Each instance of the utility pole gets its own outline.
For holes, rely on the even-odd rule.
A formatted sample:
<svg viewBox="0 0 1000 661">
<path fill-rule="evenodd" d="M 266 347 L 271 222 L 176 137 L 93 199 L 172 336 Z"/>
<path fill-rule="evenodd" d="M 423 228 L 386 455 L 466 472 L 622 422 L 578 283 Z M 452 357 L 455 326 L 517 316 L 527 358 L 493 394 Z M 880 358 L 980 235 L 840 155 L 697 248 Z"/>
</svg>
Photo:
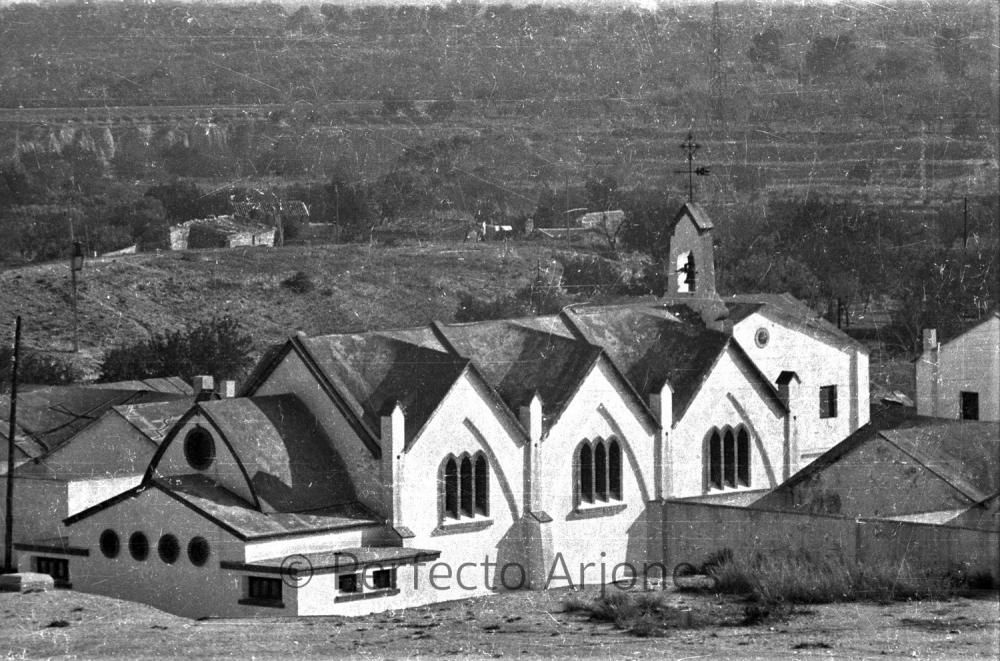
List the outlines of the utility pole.
<svg viewBox="0 0 1000 661">
<path fill-rule="evenodd" d="M 968 235 L 968 197 L 964 197 L 963 210 L 963 250 L 967 249 Z"/>
<path fill-rule="evenodd" d="M 11 380 L 7 467 L 6 478 L 5 519 L 5 533 L 4 564 L 3 573 L 13 573 L 16 569 L 13 565 L 13 497 L 16 415 L 19 351 L 21 328 L 21 317 L 17 316 L 15 322 L 15 329 L 11 368 Z"/>
<path fill-rule="evenodd" d="M 721 23 L 719 2 L 715 2 L 713 9 L 712 32 L 711 77 L 711 93 L 712 109 L 714 117 L 719 123 L 725 125 L 725 103 L 726 85 L 725 74 L 722 61 L 723 37 Z"/>
<path fill-rule="evenodd" d="M 80 241 L 74 241 L 70 264 L 71 272 L 72 296 L 73 318 L 73 347 L 74 353 L 79 353 L 78 310 L 77 279 L 77 273 L 82 270 L 84 257 Z"/>
</svg>

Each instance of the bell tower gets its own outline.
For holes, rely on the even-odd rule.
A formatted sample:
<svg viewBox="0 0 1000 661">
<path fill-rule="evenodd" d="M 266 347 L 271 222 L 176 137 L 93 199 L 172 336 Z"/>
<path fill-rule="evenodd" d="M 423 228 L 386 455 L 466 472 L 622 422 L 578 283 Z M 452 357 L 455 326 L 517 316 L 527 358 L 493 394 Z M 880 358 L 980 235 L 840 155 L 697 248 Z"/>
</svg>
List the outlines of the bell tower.
<svg viewBox="0 0 1000 661">
<path fill-rule="evenodd" d="M 669 240 L 669 248 L 666 267 L 666 295 L 670 297 L 690 297 L 704 299 L 717 298 L 716 292 L 713 243 L 711 232 L 715 227 L 704 210 L 698 203 L 688 202 L 680 210 L 671 223 L 672 229 Z"/>
</svg>

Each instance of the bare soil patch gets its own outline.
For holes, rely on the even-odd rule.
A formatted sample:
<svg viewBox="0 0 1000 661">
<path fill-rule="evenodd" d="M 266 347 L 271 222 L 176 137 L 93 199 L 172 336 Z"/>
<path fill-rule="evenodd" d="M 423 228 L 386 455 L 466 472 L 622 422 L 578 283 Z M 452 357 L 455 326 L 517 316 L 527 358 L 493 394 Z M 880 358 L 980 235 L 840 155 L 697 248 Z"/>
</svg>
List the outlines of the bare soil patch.
<svg viewBox="0 0 1000 661">
<path fill-rule="evenodd" d="M 597 597 L 597 587 L 577 592 L 566 590 L 513 592 L 355 618 L 333 617 L 193 621 L 166 614 L 144 605 L 68 591 L 0 595 L 0 648 L 11 658 L 321 658 L 340 657 L 384 659 L 441 658 L 725 658 L 760 659 L 816 657 L 833 658 L 995 658 L 1000 639 L 1000 603 L 995 592 L 979 598 L 875 604 L 835 604 L 796 609 L 789 618 L 754 626 L 739 625 L 746 604 L 737 599 L 669 592 L 666 603 L 692 610 L 692 627 L 668 630 L 663 637 L 643 638 L 563 609 L 565 599 Z"/>
</svg>

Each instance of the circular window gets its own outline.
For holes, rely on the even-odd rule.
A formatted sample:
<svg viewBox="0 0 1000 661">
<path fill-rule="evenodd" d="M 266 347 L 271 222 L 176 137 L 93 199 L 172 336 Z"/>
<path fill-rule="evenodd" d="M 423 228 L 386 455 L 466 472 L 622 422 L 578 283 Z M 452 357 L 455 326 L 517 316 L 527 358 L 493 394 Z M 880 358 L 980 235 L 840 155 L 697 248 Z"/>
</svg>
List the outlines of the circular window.
<svg viewBox="0 0 1000 661">
<path fill-rule="evenodd" d="M 757 329 L 754 338 L 755 342 L 757 346 L 763 348 L 768 344 L 769 340 L 769 331 L 765 328 L 762 327 Z"/>
<path fill-rule="evenodd" d="M 100 536 L 99 543 L 100 549 L 103 555 L 108 558 L 116 558 L 119 554 L 121 545 L 119 537 L 117 533 L 110 529 L 105 529 Z"/>
<path fill-rule="evenodd" d="M 178 539 L 173 534 L 163 534 L 159 540 L 157 549 L 160 559 L 167 564 L 172 564 L 177 561 L 180 553 L 180 547 Z"/>
<path fill-rule="evenodd" d="M 210 547 L 208 541 L 204 538 L 199 536 L 190 540 L 187 549 L 188 558 L 193 565 L 201 567 L 205 565 L 210 555 Z"/>
<path fill-rule="evenodd" d="M 129 539 L 129 551 L 132 558 L 138 561 L 143 561 L 147 559 L 149 554 L 149 542 L 145 534 L 141 532 L 134 532 Z"/>
<path fill-rule="evenodd" d="M 186 434 L 184 445 L 184 451 L 185 457 L 191 467 L 197 470 L 205 470 L 210 467 L 215 457 L 215 444 L 212 436 L 208 431 L 201 427 L 196 427 Z"/>
</svg>

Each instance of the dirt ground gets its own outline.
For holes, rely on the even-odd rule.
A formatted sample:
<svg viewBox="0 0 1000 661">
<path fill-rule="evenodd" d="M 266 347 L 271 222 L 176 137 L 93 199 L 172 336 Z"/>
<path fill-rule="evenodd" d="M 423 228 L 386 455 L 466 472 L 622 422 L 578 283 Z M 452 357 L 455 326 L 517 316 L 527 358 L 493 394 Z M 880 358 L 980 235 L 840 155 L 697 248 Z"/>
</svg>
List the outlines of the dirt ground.
<svg viewBox="0 0 1000 661">
<path fill-rule="evenodd" d="M 0 594 L 0 649 L 7 658 L 313 658 L 345 657 L 374 659 L 457 658 L 657 658 L 676 659 L 871 658 L 996 659 L 1000 644 L 1000 604 L 995 593 L 979 598 L 960 597 L 947 601 L 825 605 L 803 608 L 786 620 L 751 626 L 739 625 L 744 605 L 731 599 L 668 592 L 668 603 L 692 609 L 693 627 L 670 630 L 665 637 L 640 638 L 606 623 L 592 622 L 586 615 L 564 612 L 563 603 L 568 597 L 590 598 L 598 594 L 596 589 L 574 593 L 567 590 L 523 591 L 355 618 L 329 617 L 194 621 L 166 614 L 147 606 L 69 591 Z"/>
</svg>

